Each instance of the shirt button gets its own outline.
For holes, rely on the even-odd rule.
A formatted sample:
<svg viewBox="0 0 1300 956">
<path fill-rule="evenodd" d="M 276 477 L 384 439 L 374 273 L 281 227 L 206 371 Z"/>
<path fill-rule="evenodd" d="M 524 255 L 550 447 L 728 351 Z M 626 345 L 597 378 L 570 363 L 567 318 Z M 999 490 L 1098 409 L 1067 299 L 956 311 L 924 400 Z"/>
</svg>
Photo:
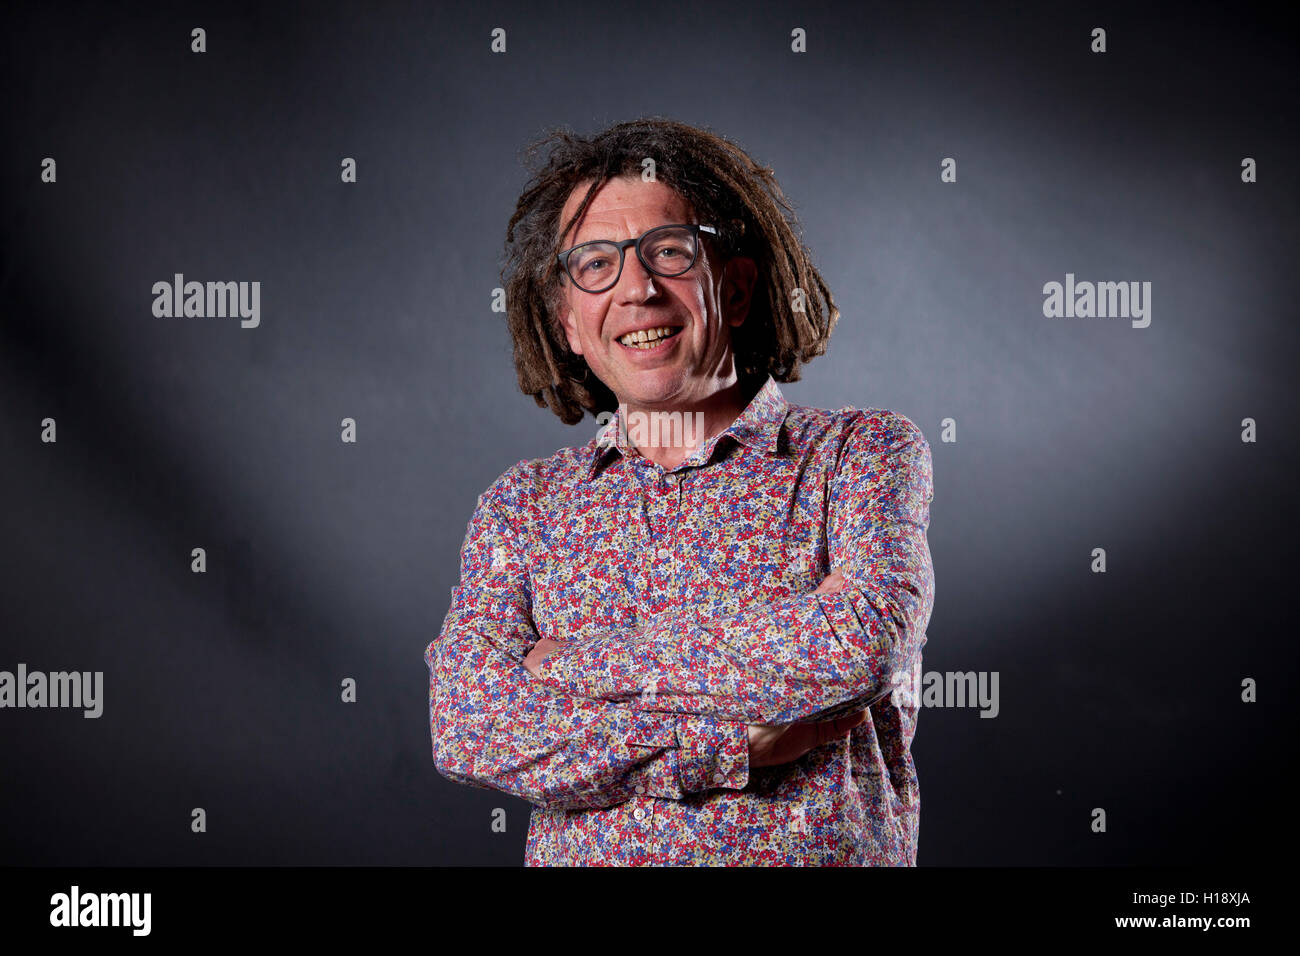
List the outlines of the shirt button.
<svg viewBox="0 0 1300 956">
<path fill-rule="evenodd" d="M 722 772 L 718 772 L 713 775 L 713 781 L 716 783 L 721 783 L 725 781 L 725 776 Z"/>
<path fill-rule="evenodd" d="M 643 819 L 645 815 L 645 811 L 641 808 L 634 809 L 633 815 L 635 819 L 639 820 Z"/>
<path fill-rule="evenodd" d="M 657 552 L 657 556 L 661 559 L 666 560 L 671 557 L 671 553 L 668 549 L 664 548 L 660 548 Z"/>
<path fill-rule="evenodd" d="M 639 794 L 645 794 L 645 787 L 642 785 L 637 785 L 635 788 L 635 792 Z"/>
</svg>

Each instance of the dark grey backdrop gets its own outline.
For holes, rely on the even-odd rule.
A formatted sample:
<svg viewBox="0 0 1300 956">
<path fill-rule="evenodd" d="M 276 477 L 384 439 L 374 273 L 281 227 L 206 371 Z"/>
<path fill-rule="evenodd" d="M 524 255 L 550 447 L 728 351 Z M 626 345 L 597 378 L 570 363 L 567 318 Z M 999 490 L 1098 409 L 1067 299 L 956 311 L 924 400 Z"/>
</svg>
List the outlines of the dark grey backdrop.
<svg viewBox="0 0 1300 956">
<path fill-rule="evenodd" d="M 930 533 L 937 588 L 924 669 L 999 671 L 1001 715 L 926 708 L 914 747 L 922 793 L 921 864 L 1102 864 L 1255 861 L 1271 851 L 1273 786 L 1293 749 L 1294 638 L 1286 593 L 1294 577 L 1296 235 L 1294 35 L 1257 6 L 1134 12 L 1129 4 L 894 9 L 753 2 L 639 6 L 537 2 L 424 5 L 11 6 L 3 36 L 3 325 L 0 329 L 0 669 L 104 670 L 104 717 L 62 711 L 0 710 L 0 862 L 31 864 L 515 864 L 522 860 L 527 804 L 443 780 L 431 764 L 423 649 L 441 627 L 475 497 L 510 464 L 590 439 L 595 422 L 568 429 L 517 391 L 504 322 L 490 307 L 505 225 L 525 176 L 516 153 L 548 125 L 591 130 L 657 113 L 719 130 L 777 171 L 843 313 L 830 349 L 785 394 L 798 404 L 895 408 L 921 425 L 933 447 L 936 489 Z M 1043 283 L 1077 278 L 1152 282 L 1152 323 L 1042 317 Z M 262 320 L 154 318 L 151 286 L 178 271 L 195 280 L 260 280 Z M 1109 53 L 1088 52 L 1092 27 L 1107 28 Z M 1259 703 L 1239 702 L 1242 677 L 1259 680 Z M 207 29 L 208 53 L 189 53 L 191 27 Z M 360 163 L 355 186 L 338 181 L 343 156 Z M 359 702 L 339 703 L 341 678 L 358 680 Z M 358 420 L 358 444 L 339 442 L 341 418 Z M 1089 572 L 1092 548 L 1107 548 L 1109 573 Z M 193 547 L 208 549 L 208 574 L 188 570 Z M 943 157 L 958 160 L 958 183 L 938 181 Z M 44 417 L 58 419 L 58 444 L 38 440 Z M 808 53 L 790 53 L 791 28 L 807 29 Z M 190 833 L 191 808 L 207 809 L 208 833 Z M 1244 156 L 1258 160 L 1260 182 L 1239 181 Z M 489 52 L 492 28 L 507 28 L 507 54 Z M 508 832 L 490 831 L 491 808 L 507 807 Z M 57 185 L 38 178 L 45 156 L 58 160 Z M 1258 421 L 1258 443 L 1240 442 L 1242 418 Z M 1090 831 L 1091 808 L 1107 809 L 1108 832 Z"/>
</svg>

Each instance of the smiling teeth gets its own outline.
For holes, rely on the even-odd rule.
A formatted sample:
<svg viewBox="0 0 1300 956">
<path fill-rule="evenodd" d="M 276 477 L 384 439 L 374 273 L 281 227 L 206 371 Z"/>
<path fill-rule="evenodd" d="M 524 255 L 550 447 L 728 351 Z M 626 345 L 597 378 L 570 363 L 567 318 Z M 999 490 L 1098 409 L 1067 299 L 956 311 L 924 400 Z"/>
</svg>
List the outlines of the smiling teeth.
<svg viewBox="0 0 1300 956">
<path fill-rule="evenodd" d="M 671 327 L 660 327 L 658 328 L 630 333 L 622 337 L 617 341 L 627 346 L 641 348 L 650 348 L 661 339 L 666 338 L 678 330 Z"/>
</svg>

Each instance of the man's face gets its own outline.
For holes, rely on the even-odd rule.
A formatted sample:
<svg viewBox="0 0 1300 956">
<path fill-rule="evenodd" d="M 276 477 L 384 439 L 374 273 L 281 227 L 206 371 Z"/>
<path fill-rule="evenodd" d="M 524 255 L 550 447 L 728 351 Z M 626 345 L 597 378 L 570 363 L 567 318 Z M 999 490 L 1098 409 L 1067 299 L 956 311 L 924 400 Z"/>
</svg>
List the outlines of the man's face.
<svg viewBox="0 0 1300 956">
<path fill-rule="evenodd" d="M 751 259 L 735 258 L 720 273 L 705 232 L 694 265 L 681 276 L 666 278 L 647 272 L 631 246 L 626 250 L 623 271 L 614 287 L 591 295 L 562 278 L 563 323 L 571 350 L 584 358 L 594 375 L 629 406 L 667 406 L 702 401 L 737 380 L 732 359 L 731 329 L 742 324 L 748 310 L 757 269 Z M 564 249 L 595 239 L 620 240 L 637 237 L 658 225 L 694 223 L 693 213 L 685 199 L 665 184 L 629 177 L 609 180 L 594 196 L 583 216 L 561 245 Z M 641 350 L 618 341 L 629 331 L 666 326 L 679 331 L 653 348 Z M 568 222 L 589 186 L 589 181 L 574 188 L 561 213 L 561 224 Z"/>
</svg>

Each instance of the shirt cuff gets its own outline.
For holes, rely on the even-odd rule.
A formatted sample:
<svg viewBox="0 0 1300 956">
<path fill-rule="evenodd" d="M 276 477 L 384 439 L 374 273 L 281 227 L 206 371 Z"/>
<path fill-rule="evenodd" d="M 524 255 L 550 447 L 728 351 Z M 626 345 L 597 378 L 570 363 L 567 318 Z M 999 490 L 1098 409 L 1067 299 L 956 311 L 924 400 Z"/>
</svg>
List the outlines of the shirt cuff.
<svg viewBox="0 0 1300 956">
<path fill-rule="evenodd" d="M 678 716 L 676 723 L 678 770 L 678 782 L 684 792 L 695 792 L 710 788 L 742 789 L 747 785 L 749 776 L 749 747 L 747 726 L 740 722 L 719 720 L 712 717 L 699 715 Z"/>
<path fill-rule="evenodd" d="M 575 642 L 564 642 L 550 652 L 536 668 L 536 678 L 547 683 L 554 689 L 574 693 L 574 689 L 569 687 L 565 684 L 564 677 L 566 670 L 565 664 L 568 656 L 574 653 L 580 645 Z"/>
</svg>

